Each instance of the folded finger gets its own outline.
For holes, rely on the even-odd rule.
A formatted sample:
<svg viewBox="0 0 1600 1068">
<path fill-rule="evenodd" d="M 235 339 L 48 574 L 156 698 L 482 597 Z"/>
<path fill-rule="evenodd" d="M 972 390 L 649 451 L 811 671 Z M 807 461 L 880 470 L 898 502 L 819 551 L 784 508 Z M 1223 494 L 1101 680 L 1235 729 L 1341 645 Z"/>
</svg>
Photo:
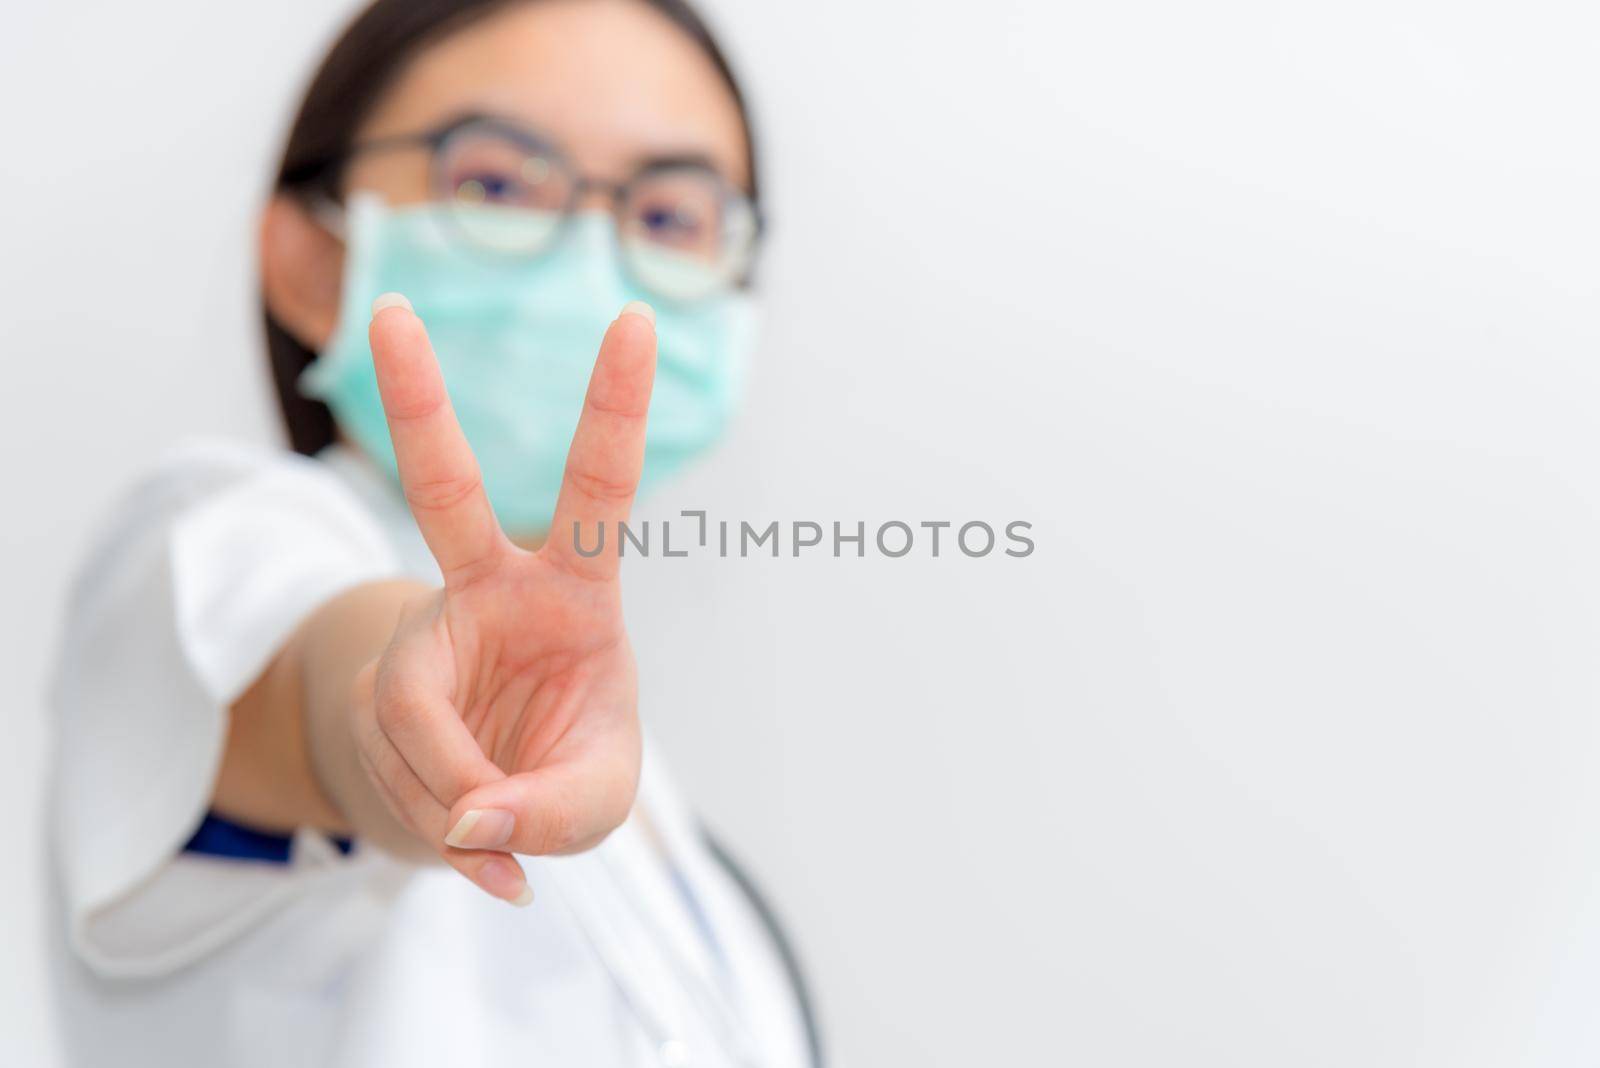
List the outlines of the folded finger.
<svg viewBox="0 0 1600 1068">
<path fill-rule="evenodd" d="M 397 750 L 380 734 L 375 734 L 363 749 L 362 758 L 398 818 L 421 839 L 434 844 L 444 861 L 489 894 L 520 907 L 531 903 L 534 896 L 519 862 L 506 852 L 461 850 L 443 844 L 450 814 L 423 784 Z"/>
<path fill-rule="evenodd" d="M 385 655 L 379 662 L 373 710 L 377 725 L 435 800 L 447 808 L 468 791 L 504 777 L 504 772 L 489 759 L 453 705 L 438 689 L 435 680 L 412 669 L 410 665 L 418 658 Z M 402 642 L 429 642 L 439 640 L 429 631 L 398 638 Z"/>
</svg>

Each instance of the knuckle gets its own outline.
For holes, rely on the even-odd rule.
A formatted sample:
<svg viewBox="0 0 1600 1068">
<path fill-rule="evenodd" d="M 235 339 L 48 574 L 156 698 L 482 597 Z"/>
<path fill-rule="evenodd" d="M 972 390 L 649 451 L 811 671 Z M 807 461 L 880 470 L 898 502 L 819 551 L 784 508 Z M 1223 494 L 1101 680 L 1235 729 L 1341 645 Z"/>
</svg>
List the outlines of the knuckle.
<svg viewBox="0 0 1600 1068">
<path fill-rule="evenodd" d="M 479 492 L 482 487 L 481 473 L 475 471 L 471 473 L 431 480 L 409 481 L 404 483 L 405 498 L 411 508 L 426 512 L 448 511 Z"/>
<path fill-rule="evenodd" d="M 606 834 L 622 825 L 632 812 L 637 790 L 637 776 L 619 774 L 609 783 L 599 807 L 601 817 L 599 830 Z"/>
<path fill-rule="evenodd" d="M 605 824 L 607 831 L 613 830 L 622 825 L 628 818 L 632 811 L 634 800 L 633 790 L 631 788 L 617 796 L 610 806 Z"/>
<path fill-rule="evenodd" d="M 357 673 L 353 680 L 352 687 L 356 700 L 366 702 L 372 700 L 376 690 L 378 670 L 378 661 L 374 659 L 367 662 Z"/>
<path fill-rule="evenodd" d="M 604 830 L 590 835 L 572 847 L 569 852 L 574 853 L 586 852 L 600 846 L 609 836 L 612 830 Z"/>
<path fill-rule="evenodd" d="M 426 421 L 445 409 L 448 395 L 428 382 L 418 382 L 402 378 L 398 380 L 391 379 L 391 388 L 387 396 L 381 399 L 387 416 L 403 424 L 413 424 Z M 387 343 L 377 347 L 385 351 L 395 344 L 426 344 L 426 334 L 420 331 L 409 337 L 387 337 Z"/>
<path fill-rule="evenodd" d="M 403 733 L 418 726 L 423 722 L 424 716 L 420 706 L 414 702 L 395 696 L 382 696 L 376 703 L 375 714 L 378 725 L 386 735 L 392 736 L 397 733 Z"/>
<path fill-rule="evenodd" d="M 563 792 L 555 795 L 550 801 L 541 821 L 537 854 L 558 854 L 572 851 L 580 842 L 582 837 L 577 810 L 570 797 Z"/>
<path fill-rule="evenodd" d="M 566 473 L 567 480 L 580 494 L 597 502 L 609 504 L 625 501 L 632 497 L 635 486 L 632 480 L 610 478 L 590 472 L 569 467 Z"/>
<path fill-rule="evenodd" d="M 591 394 L 587 400 L 586 407 L 588 411 L 623 424 L 644 420 L 648 411 L 648 398 L 642 403 L 632 394 L 627 383 L 607 382 L 606 389 L 598 394 Z"/>
</svg>

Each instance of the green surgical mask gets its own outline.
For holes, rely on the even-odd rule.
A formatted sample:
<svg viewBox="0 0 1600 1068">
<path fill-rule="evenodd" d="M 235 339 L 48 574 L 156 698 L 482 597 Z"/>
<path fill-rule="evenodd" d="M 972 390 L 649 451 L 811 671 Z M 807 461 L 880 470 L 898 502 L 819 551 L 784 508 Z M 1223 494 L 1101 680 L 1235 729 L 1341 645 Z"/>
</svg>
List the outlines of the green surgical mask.
<svg viewBox="0 0 1600 1068">
<path fill-rule="evenodd" d="M 453 211 L 428 204 L 389 209 L 378 198 L 357 196 L 345 216 L 346 257 L 341 313 L 331 344 L 300 378 L 301 392 L 329 404 L 343 433 L 398 481 L 396 464 L 375 377 L 367 334 L 371 302 L 386 291 L 404 294 L 426 325 L 460 424 L 478 460 L 487 492 L 503 527 L 516 534 L 547 530 L 600 339 L 623 305 L 633 299 L 650 299 L 657 315 L 658 361 L 650 409 L 641 495 L 712 447 L 721 437 L 737 404 L 755 321 L 750 294 L 734 289 L 687 304 L 653 300 L 623 273 L 611 216 L 593 212 L 573 216 L 555 248 L 533 260 L 515 260 L 467 248 L 452 237 Z M 696 271 L 696 264 L 658 252 L 651 274 Z M 553 226 L 552 218 L 526 211 L 526 226 Z"/>
</svg>

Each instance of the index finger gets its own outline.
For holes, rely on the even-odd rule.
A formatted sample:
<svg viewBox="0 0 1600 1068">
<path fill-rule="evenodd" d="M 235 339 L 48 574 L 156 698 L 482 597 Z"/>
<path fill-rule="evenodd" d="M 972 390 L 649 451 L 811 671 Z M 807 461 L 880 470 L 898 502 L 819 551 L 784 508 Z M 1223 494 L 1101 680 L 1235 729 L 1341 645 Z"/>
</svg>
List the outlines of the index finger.
<svg viewBox="0 0 1600 1068">
<path fill-rule="evenodd" d="M 485 492 L 479 466 L 453 412 L 440 369 L 423 324 L 404 297 L 393 293 L 381 296 L 374 302 L 369 334 L 379 390 L 386 415 L 405 498 L 423 536 L 441 570 L 447 586 L 459 581 L 462 575 L 496 554 L 505 541 Z"/>
<path fill-rule="evenodd" d="M 641 473 L 645 454 L 646 422 L 656 363 L 656 340 L 653 309 L 642 301 L 629 302 L 603 337 L 568 458 L 547 548 L 559 565 L 582 577 L 602 580 L 614 578 L 621 564 L 614 550 L 586 556 L 577 551 L 580 529 L 584 545 L 594 542 L 596 528 L 610 527 L 613 542 L 617 536 L 616 525 L 628 517 Z"/>
</svg>

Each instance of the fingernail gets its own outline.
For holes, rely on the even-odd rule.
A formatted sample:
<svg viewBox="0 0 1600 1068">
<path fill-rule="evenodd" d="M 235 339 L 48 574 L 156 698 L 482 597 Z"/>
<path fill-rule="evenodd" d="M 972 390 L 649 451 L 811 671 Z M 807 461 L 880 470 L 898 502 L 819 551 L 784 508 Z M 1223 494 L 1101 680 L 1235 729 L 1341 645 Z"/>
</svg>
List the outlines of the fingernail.
<svg viewBox="0 0 1600 1068">
<path fill-rule="evenodd" d="M 655 314 L 652 306 L 641 300 L 632 300 L 622 308 L 620 315 L 634 314 L 640 316 L 654 325 L 655 321 Z"/>
<path fill-rule="evenodd" d="M 473 809 L 465 813 L 445 838 L 446 845 L 467 849 L 493 849 L 501 847 L 509 841 L 515 826 L 515 817 L 511 812 L 495 809 Z"/>
<path fill-rule="evenodd" d="M 532 903 L 534 895 L 531 887 L 527 882 L 520 869 L 514 862 L 497 856 L 485 864 L 480 873 L 480 884 L 492 894 L 514 906 L 521 908 Z"/>
<path fill-rule="evenodd" d="M 374 300 L 372 307 L 372 315 L 376 316 L 379 312 L 392 307 L 399 307 L 412 311 L 412 306 L 405 296 L 396 292 L 389 292 L 381 295 Z"/>
</svg>

